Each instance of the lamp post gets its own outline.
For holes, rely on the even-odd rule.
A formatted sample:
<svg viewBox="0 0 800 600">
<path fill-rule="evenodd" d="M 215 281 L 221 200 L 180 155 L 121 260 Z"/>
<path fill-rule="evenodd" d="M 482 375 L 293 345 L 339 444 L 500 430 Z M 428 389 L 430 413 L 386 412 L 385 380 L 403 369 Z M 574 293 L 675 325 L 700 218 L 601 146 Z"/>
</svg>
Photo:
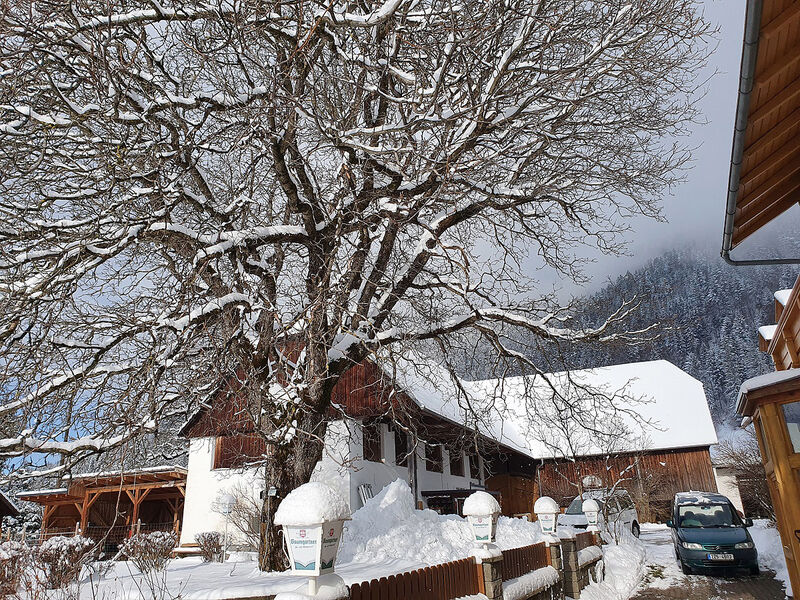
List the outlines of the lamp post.
<svg viewBox="0 0 800 600">
<path fill-rule="evenodd" d="M 561 512 L 557 502 L 551 498 L 546 496 L 542 496 L 536 500 L 534 507 L 534 511 L 537 515 L 542 534 L 546 536 L 554 536 L 557 525 L 557 515 Z"/>
<path fill-rule="evenodd" d="M 475 542 L 482 545 L 484 549 L 487 549 L 489 544 L 495 541 L 497 523 L 501 509 L 497 500 L 489 493 L 482 491 L 477 491 L 469 496 L 465 501 L 463 507 L 463 513 L 468 519 L 471 526 Z"/>
<path fill-rule="evenodd" d="M 599 532 L 598 524 L 600 507 L 596 500 L 589 498 L 591 499 L 584 500 L 582 504 L 582 510 L 587 519 L 588 526 L 587 530 L 595 533 Z"/>
<path fill-rule="evenodd" d="M 290 561 L 291 570 L 295 574 L 308 576 L 308 594 L 313 597 L 317 595 L 317 578 L 322 575 L 333 574 L 344 522 L 350 518 L 349 507 L 343 498 L 332 488 L 320 482 L 311 482 L 300 486 L 288 494 L 280 504 L 274 518 L 275 525 L 282 526 Z"/>
<path fill-rule="evenodd" d="M 228 538 L 228 532 L 230 516 L 236 503 L 236 498 L 229 494 L 225 494 L 220 499 L 220 510 L 225 517 L 225 531 L 224 535 L 222 556 L 220 562 L 224 562 L 227 554 Z"/>
</svg>

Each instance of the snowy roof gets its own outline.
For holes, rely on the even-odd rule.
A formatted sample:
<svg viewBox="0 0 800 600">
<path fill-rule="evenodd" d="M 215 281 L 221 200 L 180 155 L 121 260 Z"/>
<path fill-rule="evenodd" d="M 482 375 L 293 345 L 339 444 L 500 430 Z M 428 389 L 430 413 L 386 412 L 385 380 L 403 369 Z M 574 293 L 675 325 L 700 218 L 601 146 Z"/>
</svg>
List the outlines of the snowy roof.
<svg viewBox="0 0 800 600">
<path fill-rule="evenodd" d="M 777 384 L 784 383 L 800 379 L 800 368 L 796 368 L 772 372 L 754 377 L 744 381 L 741 385 L 737 399 L 736 412 L 743 415 L 746 409 L 745 404 L 746 396 L 755 391 L 770 387 Z"/>
<path fill-rule="evenodd" d="M 463 426 L 473 422 L 473 427 L 494 440 L 534 458 L 548 458 L 709 446 L 718 442 L 701 381 L 700 382 L 665 359 L 537 376 L 524 376 L 478 381 L 457 380 L 462 392 L 458 394 L 449 374 L 442 368 L 429 366 L 427 377 L 404 375 L 397 383 L 423 407 Z M 595 434 L 596 429 L 607 432 L 607 439 L 601 440 Z M 477 423 L 467 415 L 481 416 Z M 435 384 L 437 368 L 441 381 Z M 581 415 L 570 419 L 569 414 Z"/>
<path fill-rule="evenodd" d="M 160 465 L 158 466 L 130 469 L 103 471 L 80 473 L 69 475 L 64 475 L 62 479 L 73 479 L 98 478 L 127 476 L 134 476 L 142 474 L 177 473 L 186 474 L 187 470 L 185 467 L 176 465 Z"/>
<path fill-rule="evenodd" d="M 774 295 L 775 300 L 783 306 L 786 306 L 790 296 L 792 289 L 790 288 L 788 289 L 783 289 L 775 292 Z"/>
<path fill-rule="evenodd" d="M 765 325 L 767 326 L 762 326 L 758 328 L 758 333 L 767 343 L 771 341 L 774 337 L 775 333 L 777 329 L 777 325 Z"/>
<path fill-rule="evenodd" d="M 64 494 L 68 493 L 68 488 L 56 488 L 54 489 L 46 489 L 25 491 L 16 493 L 16 498 L 23 498 L 36 496 Z"/>
</svg>

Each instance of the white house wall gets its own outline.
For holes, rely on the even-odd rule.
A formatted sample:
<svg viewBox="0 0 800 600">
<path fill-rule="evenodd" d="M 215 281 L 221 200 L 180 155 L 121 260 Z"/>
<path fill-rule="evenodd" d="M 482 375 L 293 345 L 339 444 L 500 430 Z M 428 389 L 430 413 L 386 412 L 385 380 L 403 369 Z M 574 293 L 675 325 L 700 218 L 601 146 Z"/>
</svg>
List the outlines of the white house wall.
<svg viewBox="0 0 800 600">
<path fill-rule="evenodd" d="M 717 485 L 718 492 L 729 498 L 729 499 L 736 509 L 744 513 L 743 503 L 741 497 L 737 478 L 732 469 L 726 467 L 716 466 L 713 469 Z"/>
<path fill-rule="evenodd" d="M 181 545 L 194 544 L 196 533 L 211 531 L 223 532 L 225 528 L 225 516 L 218 511 L 218 500 L 223 494 L 230 493 L 235 495 L 239 492 L 249 494 L 254 500 L 260 500 L 260 493 L 263 488 L 263 475 L 259 469 L 213 469 L 215 449 L 215 438 L 194 438 L 190 440 L 186 493 L 180 542 Z M 232 526 L 228 528 L 231 543 L 235 545 L 245 543 Z"/>
<path fill-rule="evenodd" d="M 381 425 L 383 458 L 380 462 L 364 461 L 362 429 L 357 422 L 339 420 L 328 424 L 325 448 L 322 460 L 317 464 L 311 479 L 315 481 L 323 481 L 338 491 L 347 500 L 352 512 L 362 506 L 357 486 L 369 483 L 374 495 L 389 483 L 397 479 L 403 479 L 410 483 L 410 468 L 395 465 L 394 434 L 385 423 Z M 215 450 L 215 437 L 190 439 L 186 495 L 180 545 L 194 544 L 196 533 L 211 531 L 224 532 L 226 519 L 218 510 L 218 499 L 225 494 L 248 493 L 252 499 L 259 501 L 264 484 L 263 470 L 254 468 L 246 469 L 213 469 Z M 421 445 L 417 450 L 418 492 L 448 489 L 468 489 L 481 486 L 481 481 L 449 474 L 449 456 L 447 450 L 443 449 L 443 473 L 428 472 L 425 468 L 424 450 Z M 229 533 L 232 544 L 245 543 L 239 534 L 230 526 Z M 465 456 L 464 467 L 465 473 L 469 474 L 469 463 Z"/>
</svg>

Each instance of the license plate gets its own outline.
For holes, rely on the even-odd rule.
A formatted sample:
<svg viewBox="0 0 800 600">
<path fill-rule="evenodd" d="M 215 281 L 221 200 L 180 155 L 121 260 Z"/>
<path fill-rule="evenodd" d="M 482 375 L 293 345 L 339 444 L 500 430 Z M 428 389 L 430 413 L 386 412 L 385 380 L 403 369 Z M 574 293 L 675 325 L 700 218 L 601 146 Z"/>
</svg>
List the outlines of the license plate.
<svg viewBox="0 0 800 600">
<path fill-rule="evenodd" d="M 733 554 L 727 553 L 707 553 L 707 559 L 713 561 L 733 561 L 734 559 Z"/>
</svg>

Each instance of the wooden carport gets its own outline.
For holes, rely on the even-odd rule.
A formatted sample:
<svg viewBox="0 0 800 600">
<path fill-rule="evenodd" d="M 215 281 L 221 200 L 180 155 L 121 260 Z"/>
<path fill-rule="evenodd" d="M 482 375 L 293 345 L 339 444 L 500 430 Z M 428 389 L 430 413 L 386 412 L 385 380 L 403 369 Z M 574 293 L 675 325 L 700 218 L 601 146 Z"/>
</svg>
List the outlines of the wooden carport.
<svg viewBox="0 0 800 600">
<path fill-rule="evenodd" d="M 168 466 L 124 472 L 95 473 L 73 476 L 67 487 L 19 493 L 19 498 L 39 504 L 43 506 L 41 537 L 79 532 L 96 539 L 104 539 L 113 544 L 117 544 L 134 533 L 142 531 L 180 531 L 185 494 L 186 471 L 183 467 Z"/>
</svg>

